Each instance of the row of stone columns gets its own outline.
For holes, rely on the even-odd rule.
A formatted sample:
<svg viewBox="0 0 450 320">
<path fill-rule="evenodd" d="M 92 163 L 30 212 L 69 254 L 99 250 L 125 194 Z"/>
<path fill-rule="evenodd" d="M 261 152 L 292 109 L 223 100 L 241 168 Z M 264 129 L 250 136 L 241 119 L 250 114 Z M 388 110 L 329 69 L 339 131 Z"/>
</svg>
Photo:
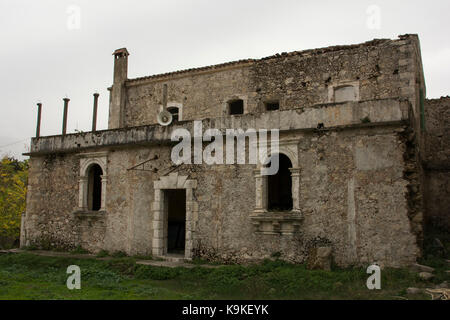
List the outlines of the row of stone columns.
<svg viewBox="0 0 450 320">
<path fill-rule="evenodd" d="M 62 131 L 62 135 L 66 135 L 67 131 L 67 123 L 68 107 L 70 99 L 68 98 L 64 98 L 63 101 L 64 101 L 63 118 Z M 96 130 L 97 116 L 98 102 L 99 94 L 94 92 L 93 118 L 92 121 L 92 131 L 95 132 Z M 37 103 L 38 108 L 37 119 L 36 134 L 36 138 L 40 137 L 41 118 L 42 110 L 42 103 L 38 102 L 40 103 Z"/>
</svg>

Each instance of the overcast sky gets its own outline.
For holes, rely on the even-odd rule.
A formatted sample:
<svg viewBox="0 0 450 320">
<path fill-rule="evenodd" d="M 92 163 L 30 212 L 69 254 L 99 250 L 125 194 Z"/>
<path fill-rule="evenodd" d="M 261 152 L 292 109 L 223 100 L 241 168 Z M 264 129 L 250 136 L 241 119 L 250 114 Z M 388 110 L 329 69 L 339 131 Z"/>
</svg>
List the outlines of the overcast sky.
<svg viewBox="0 0 450 320">
<path fill-rule="evenodd" d="M 98 129 L 106 129 L 108 117 L 108 87 L 112 84 L 113 60 L 112 53 L 116 48 L 127 47 L 130 53 L 128 77 L 132 78 L 154 74 L 248 58 L 259 58 L 276 53 L 363 42 L 376 38 L 397 38 L 399 34 L 416 33 L 420 36 L 428 99 L 450 95 L 450 42 L 448 32 L 450 28 L 450 0 L 436 1 L 344 1 L 222 0 L 177 1 L 137 0 L 118 1 L 106 0 L 74 1 L 48 0 L 0 0 L 0 96 L 1 100 L 0 119 L 0 153 L 19 157 L 26 149 L 36 129 L 37 101 L 43 102 L 41 135 L 61 134 L 63 103 L 62 98 L 69 97 L 68 132 L 91 130 L 93 93 L 100 92 Z"/>
</svg>

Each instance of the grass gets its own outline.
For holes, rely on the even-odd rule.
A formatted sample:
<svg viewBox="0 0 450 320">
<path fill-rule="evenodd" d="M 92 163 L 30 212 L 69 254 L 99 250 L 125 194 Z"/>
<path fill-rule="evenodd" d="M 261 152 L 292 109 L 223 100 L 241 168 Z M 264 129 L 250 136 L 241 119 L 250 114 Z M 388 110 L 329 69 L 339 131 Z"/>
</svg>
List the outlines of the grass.
<svg viewBox="0 0 450 320">
<path fill-rule="evenodd" d="M 80 246 L 77 246 L 76 248 L 70 251 L 70 253 L 75 254 L 86 254 L 90 252 L 84 249 Z"/>
<path fill-rule="evenodd" d="M 104 257 L 108 257 L 109 256 L 109 252 L 105 250 L 101 250 L 101 251 L 97 253 L 96 257 L 100 258 Z"/>
<path fill-rule="evenodd" d="M 410 296 L 406 294 L 406 287 L 430 287 L 431 283 L 425 283 L 418 278 L 417 274 L 405 269 L 386 269 L 382 271 L 382 290 L 368 290 L 366 286 L 367 274 L 364 268 L 336 269 L 329 271 L 309 271 L 302 265 L 294 265 L 278 260 L 267 260 L 260 264 L 247 266 L 235 265 L 222 266 L 215 268 L 205 268 L 198 265 L 191 269 L 178 267 L 179 268 L 156 267 L 136 264 L 136 257 L 114 257 L 109 260 L 90 259 L 77 259 L 65 257 L 45 257 L 26 252 L 18 254 L 0 254 L 0 299 L 405 299 L 429 299 L 428 295 L 418 295 Z M 66 286 L 67 277 L 66 270 L 69 265 L 78 265 L 81 270 L 81 290 L 69 290 Z M 438 269 L 433 284 L 445 280 L 444 267 Z M 437 260 L 431 263 L 440 265 L 441 261 Z"/>
</svg>

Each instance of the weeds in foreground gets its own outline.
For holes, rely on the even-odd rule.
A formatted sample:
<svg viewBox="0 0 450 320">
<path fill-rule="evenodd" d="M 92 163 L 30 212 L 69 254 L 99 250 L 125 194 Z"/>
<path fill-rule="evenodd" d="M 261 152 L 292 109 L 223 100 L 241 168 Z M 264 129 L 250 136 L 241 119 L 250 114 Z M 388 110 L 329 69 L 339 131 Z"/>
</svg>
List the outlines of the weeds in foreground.
<svg viewBox="0 0 450 320">
<path fill-rule="evenodd" d="M 407 269 L 383 269 L 382 274 L 382 290 L 368 290 L 366 286 L 367 275 L 365 268 L 335 269 L 331 271 L 307 270 L 304 265 L 295 265 L 279 260 L 267 260 L 261 263 L 247 266 L 237 265 L 230 265 L 213 268 L 205 268 L 200 265 L 190 268 L 178 268 L 158 267 L 136 264 L 136 257 L 122 257 L 105 260 L 91 259 L 78 259 L 63 257 L 46 257 L 34 255 L 30 253 L 0 255 L 0 299 L 370 299 L 429 298 L 421 295 L 408 296 L 405 289 L 409 287 L 424 287 L 433 283 L 425 283 L 417 277 L 417 273 L 412 272 Z M 81 268 L 82 290 L 67 290 L 66 285 L 67 276 L 66 268 L 73 263 Z"/>
</svg>

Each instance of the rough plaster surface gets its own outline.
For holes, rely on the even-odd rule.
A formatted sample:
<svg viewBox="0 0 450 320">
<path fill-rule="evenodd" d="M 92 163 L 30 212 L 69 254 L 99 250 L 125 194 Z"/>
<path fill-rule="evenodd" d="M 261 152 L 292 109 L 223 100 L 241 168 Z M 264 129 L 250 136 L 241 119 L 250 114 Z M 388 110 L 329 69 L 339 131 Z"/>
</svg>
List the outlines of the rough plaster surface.
<svg viewBox="0 0 450 320">
<path fill-rule="evenodd" d="M 426 126 L 425 139 L 425 201 L 427 212 L 427 221 L 450 230 L 450 133 L 450 97 L 443 97 L 439 99 L 426 100 L 425 105 L 425 122 Z"/>
<path fill-rule="evenodd" d="M 296 137 L 299 142 L 299 156 L 302 170 L 300 176 L 301 185 L 300 202 L 304 220 L 301 225 L 301 232 L 292 236 L 255 234 L 250 218 L 255 206 L 254 165 L 224 165 L 214 166 L 198 165 L 182 166 L 177 170 L 178 174 L 188 176 L 198 184 L 193 193 L 198 209 L 193 232 L 194 252 L 204 257 L 232 261 L 266 258 L 279 251 L 285 259 L 296 262 L 305 261 L 309 247 L 318 241 L 332 246 L 336 263 L 343 265 L 351 263 L 375 261 L 393 265 L 413 262 L 418 253 L 408 219 L 407 200 L 404 195 L 408 183 L 403 177 L 403 151 L 398 133 L 386 128 L 367 128 L 358 132 L 345 132 L 307 133 Z M 151 171 L 154 167 L 162 172 L 171 165 L 168 160 L 170 147 L 140 147 L 112 150 L 108 153 L 108 186 L 105 212 L 92 217 L 73 214 L 77 205 L 78 154 L 67 154 L 58 161 L 48 161 L 48 156 L 32 157 L 30 186 L 35 181 L 52 181 L 61 180 L 62 188 L 44 188 L 38 185 L 30 194 L 27 221 L 27 240 L 40 240 L 44 234 L 52 235 L 56 244 L 66 244 L 73 247 L 79 244 L 91 250 L 125 251 L 130 254 L 148 254 L 152 253 L 153 221 L 154 182 L 160 179 L 159 173 Z M 377 158 L 367 158 L 364 166 L 358 168 L 360 148 L 376 149 L 381 147 L 390 151 L 383 154 L 384 161 L 378 163 Z M 148 171 L 126 170 L 157 153 L 159 158 L 147 166 Z M 65 190 L 64 202 L 60 202 L 61 190 Z M 29 206 L 39 203 L 42 210 Z"/>
</svg>

